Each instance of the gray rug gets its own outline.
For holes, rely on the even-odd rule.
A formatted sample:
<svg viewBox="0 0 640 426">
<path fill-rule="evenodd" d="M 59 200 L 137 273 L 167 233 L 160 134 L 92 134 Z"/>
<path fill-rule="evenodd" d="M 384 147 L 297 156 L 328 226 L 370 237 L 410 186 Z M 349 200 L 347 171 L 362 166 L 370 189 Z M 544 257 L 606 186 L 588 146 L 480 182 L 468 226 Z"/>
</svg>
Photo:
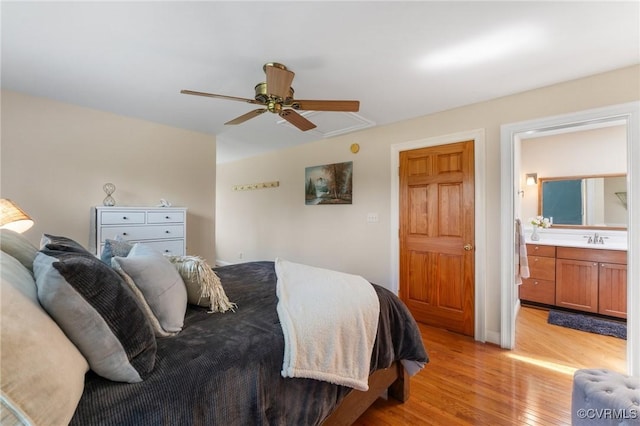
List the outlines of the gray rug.
<svg viewBox="0 0 640 426">
<path fill-rule="evenodd" d="M 598 334 L 612 336 L 626 340 L 626 323 L 612 320 L 605 319 L 583 314 L 566 312 L 562 311 L 550 310 L 548 320 L 549 324 L 557 325 Z"/>
</svg>

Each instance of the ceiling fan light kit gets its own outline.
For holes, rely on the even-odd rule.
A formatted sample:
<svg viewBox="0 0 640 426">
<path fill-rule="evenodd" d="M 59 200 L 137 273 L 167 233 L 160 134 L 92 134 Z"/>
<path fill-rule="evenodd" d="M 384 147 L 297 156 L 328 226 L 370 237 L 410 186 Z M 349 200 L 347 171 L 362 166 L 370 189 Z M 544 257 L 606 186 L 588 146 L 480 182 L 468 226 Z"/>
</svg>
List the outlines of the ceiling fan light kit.
<svg viewBox="0 0 640 426">
<path fill-rule="evenodd" d="M 318 111 L 359 112 L 359 101 L 353 100 L 294 100 L 294 91 L 291 85 L 295 74 L 282 64 L 274 62 L 264 64 L 263 69 L 266 75 L 266 82 L 259 83 L 254 87 L 255 95 L 254 99 L 245 98 L 194 91 L 185 89 L 180 92 L 185 94 L 239 101 L 263 106 L 224 123 L 228 125 L 237 125 L 268 111 L 278 115 L 300 130 L 305 131 L 315 128 L 315 124 L 296 112 L 297 110 Z"/>
</svg>

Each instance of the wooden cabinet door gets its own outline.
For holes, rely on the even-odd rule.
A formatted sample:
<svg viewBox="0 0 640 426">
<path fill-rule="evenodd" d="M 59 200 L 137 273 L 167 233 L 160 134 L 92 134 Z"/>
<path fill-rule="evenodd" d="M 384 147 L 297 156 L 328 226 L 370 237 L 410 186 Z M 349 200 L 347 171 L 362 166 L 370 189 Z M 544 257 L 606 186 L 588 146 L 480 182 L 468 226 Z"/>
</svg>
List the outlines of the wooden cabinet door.
<svg viewBox="0 0 640 426">
<path fill-rule="evenodd" d="M 599 308 L 598 313 L 623 318 L 627 318 L 627 266 L 620 264 L 601 263 L 599 267 Z"/>
<path fill-rule="evenodd" d="M 598 312 L 598 262 L 563 259 L 556 259 L 556 305 L 567 308 L 596 313 Z"/>
</svg>

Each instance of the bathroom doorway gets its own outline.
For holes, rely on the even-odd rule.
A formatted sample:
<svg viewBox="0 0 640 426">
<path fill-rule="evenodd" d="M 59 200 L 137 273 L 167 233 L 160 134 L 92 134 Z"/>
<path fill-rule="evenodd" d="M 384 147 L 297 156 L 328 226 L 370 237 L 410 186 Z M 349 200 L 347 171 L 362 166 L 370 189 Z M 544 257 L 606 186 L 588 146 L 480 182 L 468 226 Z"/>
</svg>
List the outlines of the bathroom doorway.
<svg viewBox="0 0 640 426">
<path fill-rule="evenodd" d="M 640 252 L 640 245 L 633 236 L 640 231 L 640 221 L 634 218 L 632 200 L 640 200 L 640 186 L 637 182 L 640 178 L 640 144 L 638 127 L 640 103 L 632 103 L 585 111 L 567 115 L 534 120 L 502 126 L 501 144 L 502 152 L 502 199 L 503 223 L 501 247 L 504 261 L 502 268 L 501 333 L 501 347 L 512 349 L 516 343 L 517 318 L 520 307 L 517 288 L 514 284 L 515 270 L 515 256 L 513 248 L 515 244 L 513 225 L 515 218 L 520 216 L 521 174 L 530 171 L 521 169 L 520 158 L 522 142 L 536 133 L 551 132 L 571 132 L 585 129 L 589 126 L 605 126 L 617 121 L 625 126 L 627 137 L 627 184 L 629 188 L 628 219 L 628 302 L 628 339 L 626 345 L 626 370 L 631 374 L 637 374 L 640 370 L 640 354 L 638 339 L 634 337 L 639 329 L 640 316 L 640 295 L 637 286 L 639 274 L 637 262 L 632 261 L 639 256 L 632 254 Z M 565 161 L 580 161 L 580 157 L 576 156 L 572 158 L 565 158 Z"/>
</svg>

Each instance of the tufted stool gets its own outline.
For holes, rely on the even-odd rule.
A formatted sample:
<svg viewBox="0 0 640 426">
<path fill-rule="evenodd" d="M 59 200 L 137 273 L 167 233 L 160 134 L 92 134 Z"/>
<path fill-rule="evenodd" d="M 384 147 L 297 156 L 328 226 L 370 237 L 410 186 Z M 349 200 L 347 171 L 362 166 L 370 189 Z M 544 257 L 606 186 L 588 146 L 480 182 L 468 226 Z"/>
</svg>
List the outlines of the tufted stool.
<svg viewBox="0 0 640 426">
<path fill-rule="evenodd" d="M 627 376 L 610 370 L 602 369 L 581 369 L 574 372 L 572 398 L 572 426 L 583 425 L 587 426 L 602 425 L 640 425 L 640 378 Z"/>
</svg>

